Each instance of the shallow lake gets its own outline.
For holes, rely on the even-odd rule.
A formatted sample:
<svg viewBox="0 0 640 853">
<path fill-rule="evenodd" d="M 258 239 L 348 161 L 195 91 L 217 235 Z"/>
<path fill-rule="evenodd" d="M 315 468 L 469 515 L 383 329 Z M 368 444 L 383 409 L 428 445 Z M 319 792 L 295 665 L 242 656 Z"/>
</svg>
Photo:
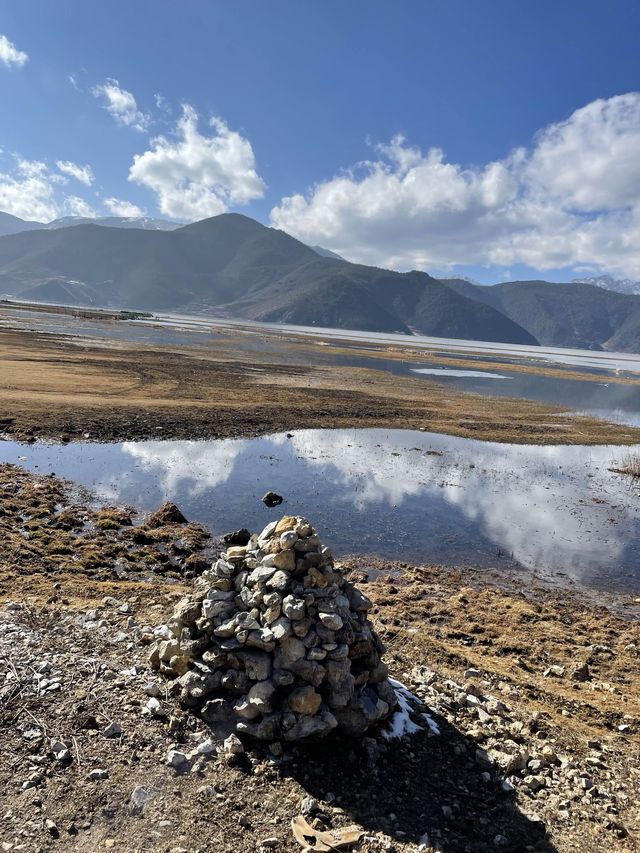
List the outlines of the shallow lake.
<svg viewBox="0 0 640 853">
<path fill-rule="evenodd" d="M 154 316 L 153 320 L 143 320 L 138 322 L 177 328 L 192 328 L 241 327 L 258 330 L 293 333 L 304 336 L 329 338 L 352 343 L 390 344 L 415 348 L 417 353 L 422 349 L 468 353 L 479 353 L 528 359 L 589 368 L 635 372 L 640 372 L 640 354 L 602 351 L 595 351 L 571 348 L 523 345 L 451 338 L 441 338 L 423 335 L 409 335 L 398 333 L 383 333 L 321 327 L 314 327 L 210 317 L 203 315 L 166 314 Z"/>
<path fill-rule="evenodd" d="M 201 521 L 218 534 L 245 526 L 255 530 L 284 513 L 306 514 L 338 556 L 353 553 L 376 555 L 398 560 L 525 570 L 598 588 L 638 593 L 640 589 L 640 489 L 631 479 L 611 472 L 609 468 L 640 448 L 498 445 L 417 431 L 373 430 L 304 430 L 295 434 L 201 442 L 153 441 L 112 444 L 24 445 L 8 441 L 0 442 L 0 461 L 14 462 L 41 473 L 53 472 L 89 487 L 102 499 L 151 510 L 167 498 L 177 503 L 190 520 Z M 269 510 L 261 502 L 262 494 L 272 489 L 285 496 L 283 506 Z"/>
</svg>

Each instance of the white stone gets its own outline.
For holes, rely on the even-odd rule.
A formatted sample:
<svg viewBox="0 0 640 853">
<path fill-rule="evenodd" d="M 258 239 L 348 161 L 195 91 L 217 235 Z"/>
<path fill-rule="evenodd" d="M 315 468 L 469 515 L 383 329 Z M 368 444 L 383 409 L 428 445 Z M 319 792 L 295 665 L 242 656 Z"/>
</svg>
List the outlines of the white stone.
<svg viewBox="0 0 640 853">
<path fill-rule="evenodd" d="M 161 711 L 161 704 L 157 698 L 151 697 L 147 702 L 145 707 L 148 713 L 154 716 L 158 715 Z"/>
<path fill-rule="evenodd" d="M 107 770 L 101 768 L 97 768 L 89 771 L 88 778 L 92 781 L 99 781 L 108 778 L 109 774 Z"/>
<path fill-rule="evenodd" d="M 280 546 L 283 550 L 287 550 L 293 548 L 295 544 L 298 539 L 298 534 L 293 531 L 288 531 L 280 535 Z"/>
<path fill-rule="evenodd" d="M 179 772 L 186 770 L 190 766 L 190 762 L 188 756 L 179 750 L 172 749 L 167 753 L 166 763 Z"/>
<path fill-rule="evenodd" d="M 222 748 L 225 755 L 240 755 L 244 753 L 244 748 L 239 738 L 235 735 L 231 733 L 223 742 Z"/>
<path fill-rule="evenodd" d="M 341 629 L 343 626 L 343 620 L 338 614 L 332 613 L 319 613 L 319 618 L 323 625 L 330 630 L 336 631 Z"/>
</svg>

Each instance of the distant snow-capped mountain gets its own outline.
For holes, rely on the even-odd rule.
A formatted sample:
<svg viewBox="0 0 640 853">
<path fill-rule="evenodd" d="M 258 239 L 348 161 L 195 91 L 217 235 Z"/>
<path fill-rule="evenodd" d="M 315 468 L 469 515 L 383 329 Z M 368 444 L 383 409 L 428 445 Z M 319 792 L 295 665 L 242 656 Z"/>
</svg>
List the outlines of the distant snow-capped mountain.
<svg viewBox="0 0 640 853">
<path fill-rule="evenodd" d="M 23 220 L 5 212 L 0 211 L 0 237 L 27 231 L 49 229 L 58 229 L 87 224 L 94 224 L 108 227 L 163 231 L 171 231 L 181 227 L 183 223 L 143 216 L 139 217 L 123 217 L 109 216 L 93 218 L 77 216 L 66 216 L 47 223 Z"/>
<path fill-rule="evenodd" d="M 640 281 L 635 281 L 631 279 L 615 279 L 612 275 L 602 274 L 604 275 L 572 279 L 576 283 L 581 283 L 590 284 L 608 290 L 631 295 L 640 295 Z"/>
</svg>

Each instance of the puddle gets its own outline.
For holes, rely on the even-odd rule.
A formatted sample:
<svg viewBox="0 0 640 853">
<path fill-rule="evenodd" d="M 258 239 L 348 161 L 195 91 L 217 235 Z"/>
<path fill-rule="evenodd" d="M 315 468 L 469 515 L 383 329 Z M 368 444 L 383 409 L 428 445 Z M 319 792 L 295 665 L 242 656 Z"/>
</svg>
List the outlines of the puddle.
<svg viewBox="0 0 640 853">
<path fill-rule="evenodd" d="M 450 377 L 475 378 L 502 379 L 510 379 L 511 377 L 496 373 L 471 370 L 447 368 L 411 368 L 412 373 L 422 374 L 445 378 Z"/>
<path fill-rule="evenodd" d="M 15 442 L 0 442 L 0 461 L 14 462 L 41 473 L 53 472 L 92 488 L 102 499 L 152 509 L 167 498 L 176 502 L 190 520 L 203 522 L 218 534 L 245 526 L 255 530 L 286 512 L 308 515 L 337 555 L 350 553 L 375 554 L 391 559 L 564 574 L 566 578 L 595 588 L 640 593 L 640 493 L 633 481 L 609 471 L 611 465 L 640 448 L 504 445 L 405 430 L 304 430 L 293 435 L 211 441 L 152 441 L 115 444 L 21 445 Z M 286 497 L 282 506 L 270 511 L 261 502 L 262 495 L 271 488 Z"/>
</svg>

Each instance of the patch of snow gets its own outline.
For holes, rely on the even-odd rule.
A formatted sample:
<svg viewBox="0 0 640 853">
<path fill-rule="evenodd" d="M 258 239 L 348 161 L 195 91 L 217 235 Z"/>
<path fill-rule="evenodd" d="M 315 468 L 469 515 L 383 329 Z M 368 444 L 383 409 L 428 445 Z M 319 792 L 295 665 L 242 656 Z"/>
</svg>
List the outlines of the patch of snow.
<svg viewBox="0 0 640 853">
<path fill-rule="evenodd" d="M 433 719 L 427 713 L 417 710 L 422 707 L 422 702 L 401 683 L 395 679 L 391 678 L 389 680 L 395 691 L 399 708 L 388 723 L 388 728 L 382 731 L 382 736 L 387 740 L 397 739 L 423 731 L 424 727 L 415 723 L 410 716 L 411 710 L 418 714 L 425 722 L 428 729 L 435 735 L 441 734 L 439 728 Z"/>
</svg>

